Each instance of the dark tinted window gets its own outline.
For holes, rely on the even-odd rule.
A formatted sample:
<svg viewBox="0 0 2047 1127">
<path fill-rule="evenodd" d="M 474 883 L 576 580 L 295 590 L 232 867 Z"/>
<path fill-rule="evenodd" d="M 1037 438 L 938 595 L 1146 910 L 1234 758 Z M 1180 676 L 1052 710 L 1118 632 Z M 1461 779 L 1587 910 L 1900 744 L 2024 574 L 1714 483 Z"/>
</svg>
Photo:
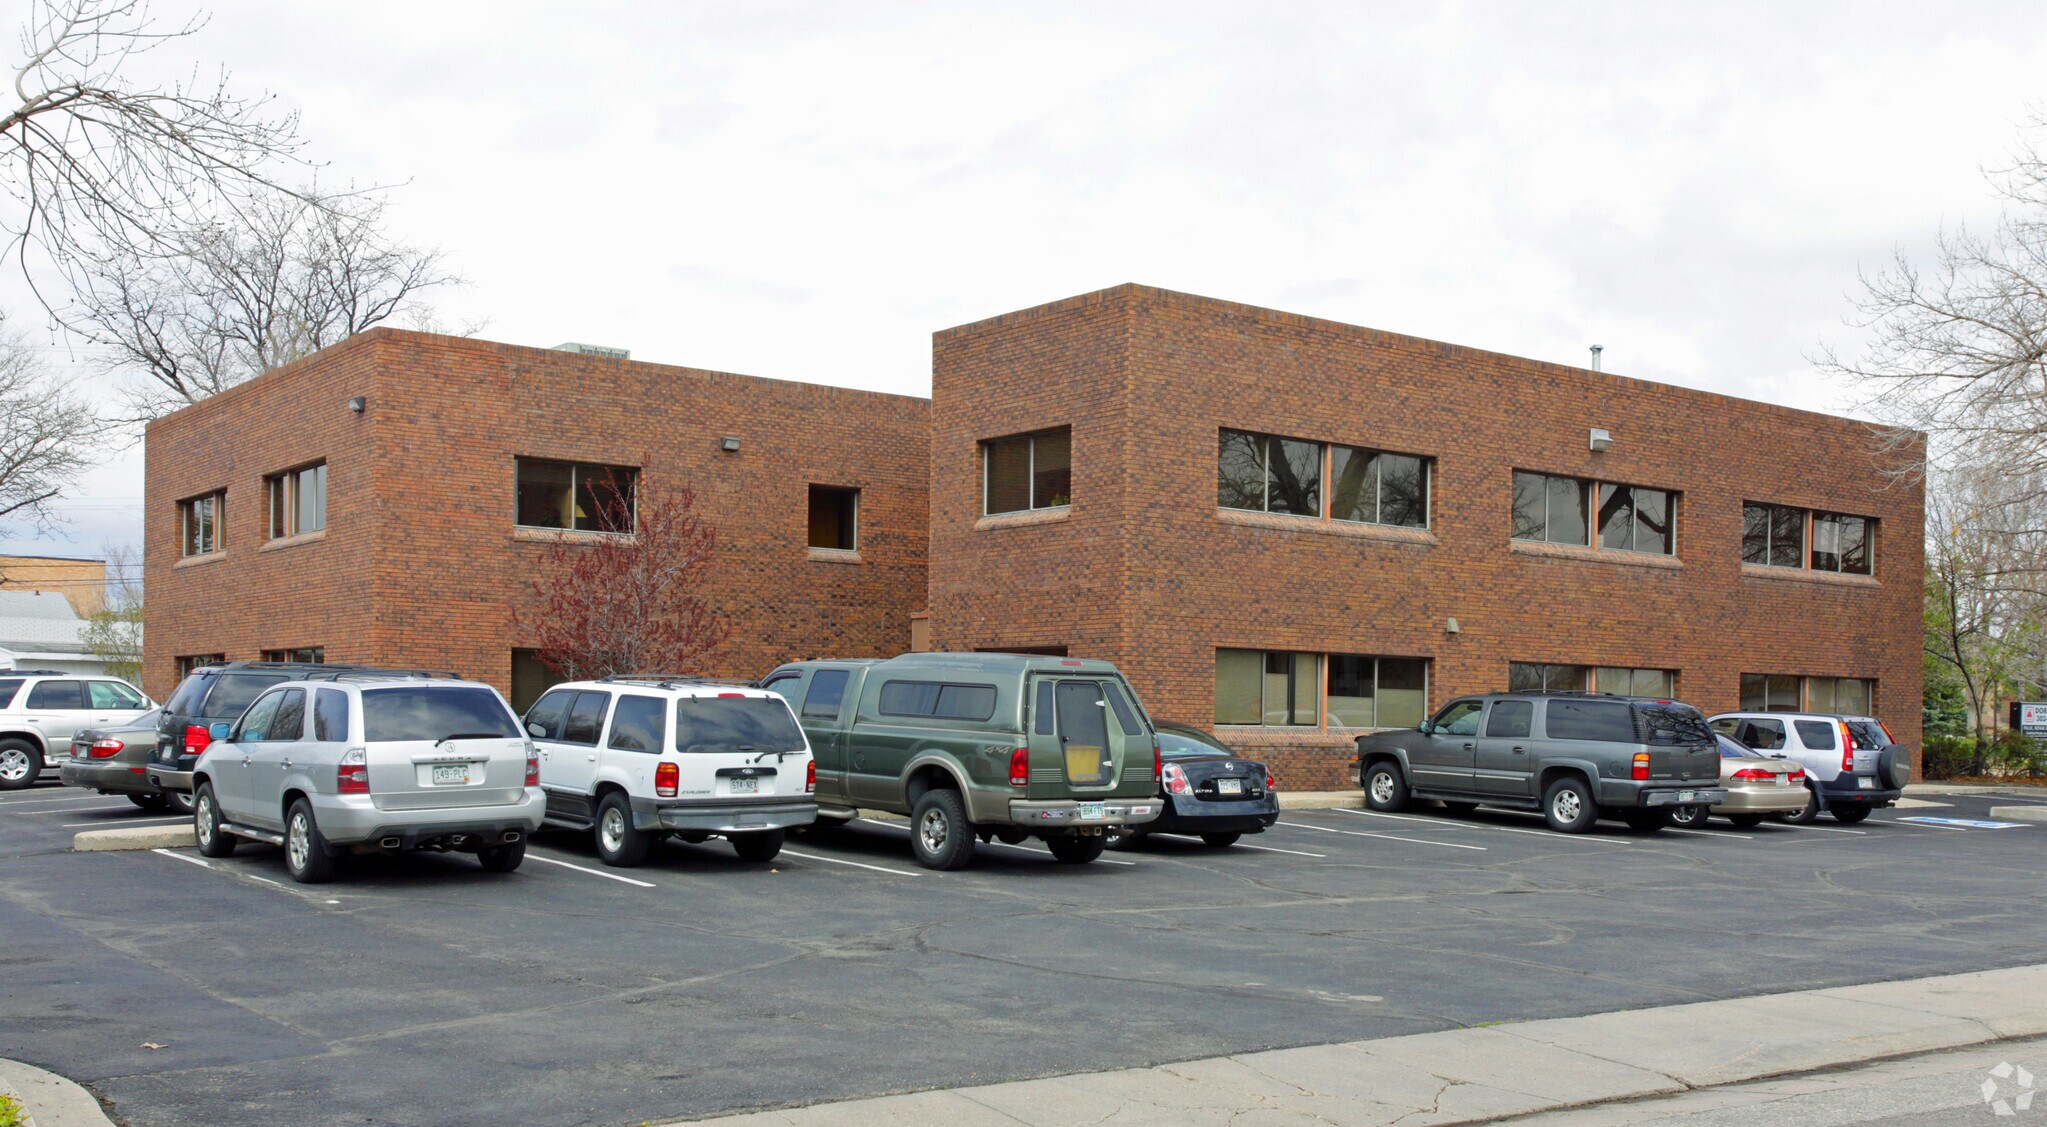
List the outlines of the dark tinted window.
<svg viewBox="0 0 2047 1127">
<path fill-rule="evenodd" d="M 1770 719 L 1747 719 L 1741 721 L 1734 738 L 1747 746 L 1761 751 L 1778 750 L 1786 746 L 1786 730 L 1782 721 Z"/>
<path fill-rule="evenodd" d="M 1055 734 L 1055 716 L 1053 700 L 1054 682 L 1047 680 L 1039 683 L 1036 705 L 1034 713 L 1034 729 L 1037 734 L 1050 735 Z"/>
<path fill-rule="evenodd" d="M 666 701 L 662 698 L 631 695 L 623 695 L 619 699 L 613 713 L 611 730 L 608 742 L 610 748 L 637 752 L 658 753 L 660 749 Z"/>
<path fill-rule="evenodd" d="M 345 741 L 349 739 L 349 716 L 348 699 L 345 693 L 330 689 L 321 689 L 316 693 L 314 716 L 314 739 L 321 741 Z"/>
<path fill-rule="evenodd" d="M 304 732 L 305 704 L 305 691 L 297 688 L 285 691 L 265 738 L 274 742 L 289 742 L 301 739 Z"/>
<path fill-rule="evenodd" d="M 234 719 L 266 688 L 290 680 L 287 675 L 246 673 L 221 673 L 213 678 L 214 685 L 198 714 L 210 719 Z"/>
<path fill-rule="evenodd" d="M 1105 696 L 1123 734 L 1135 736 L 1144 734 L 1144 729 L 1130 703 L 1119 686 L 1104 682 Z"/>
<path fill-rule="evenodd" d="M 554 690 L 543 695 L 528 712 L 525 721 L 529 726 L 537 725 L 543 730 L 535 734 L 535 738 L 557 740 L 562 738 L 564 721 L 576 693 L 570 690 Z"/>
<path fill-rule="evenodd" d="M 197 675 L 188 675 L 178 685 L 164 707 L 165 712 L 174 715 L 188 715 L 194 712 L 210 686 L 211 678 Z"/>
<path fill-rule="evenodd" d="M 1629 705 L 1618 702 L 1559 699 L 1548 700 L 1546 716 L 1547 737 L 1554 739 L 1630 743 L 1637 742 L 1634 724 Z"/>
<path fill-rule="evenodd" d="M 1638 738 L 1642 742 L 1657 746 L 1672 746 L 1710 744 L 1715 740 L 1714 734 L 1702 715 L 1689 706 L 1672 703 L 1636 705 L 1635 710 L 1640 727 Z"/>
<path fill-rule="evenodd" d="M 14 697 L 25 682 L 17 679 L 11 680 L 0 680 L 0 708 L 8 708 Z"/>
<path fill-rule="evenodd" d="M 1799 720 L 1794 722 L 1799 738 L 1807 749 L 1817 751 L 1838 749 L 1838 743 L 1835 733 L 1836 725 L 1826 721 Z"/>
<path fill-rule="evenodd" d="M 507 706 L 493 690 L 483 687 L 458 686 L 369 689 L 362 692 L 366 740 L 372 742 L 424 740 L 436 741 L 455 736 L 489 736 L 518 737 L 519 729 Z"/>
<path fill-rule="evenodd" d="M 996 689 L 990 686 L 950 684 L 913 681 L 891 681 L 882 686 L 878 710 L 885 715 L 976 721 L 985 721 L 992 717 L 996 701 Z"/>
<path fill-rule="evenodd" d="M 583 692 L 578 695 L 569 710 L 559 738 L 562 742 L 595 745 L 598 739 L 610 698 L 609 693 L 595 692 Z"/>
<path fill-rule="evenodd" d="M 1891 744 L 1890 740 L 1880 726 L 1872 721 L 1847 721 L 1849 730 L 1853 737 L 1856 748 L 1870 750 L 1880 749 Z"/>
<path fill-rule="evenodd" d="M 841 714 L 844 693 L 850 677 L 849 671 L 828 669 L 815 672 L 812 676 L 811 685 L 803 703 L 803 715 L 807 718 L 834 720 Z"/>
<path fill-rule="evenodd" d="M 1533 704 L 1527 701 L 1497 701 L 1493 705 L 1486 722 L 1485 734 L 1489 737 L 1520 738 L 1530 735 Z"/>
<path fill-rule="evenodd" d="M 26 707 L 33 710 L 81 710 L 86 707 L 81 682 L 68 680 L 38 682 L 29 692 Z"/>
<path fill-rule="evenodd" d="M 718 697 L 683 698 L 676 704 L 676 750 L 686 753 L 747 752 L 751 753 L 790 752 L 802 750 L 805 745 L 801 731 L 784 701 L 773 697 Z"/>
</svg>

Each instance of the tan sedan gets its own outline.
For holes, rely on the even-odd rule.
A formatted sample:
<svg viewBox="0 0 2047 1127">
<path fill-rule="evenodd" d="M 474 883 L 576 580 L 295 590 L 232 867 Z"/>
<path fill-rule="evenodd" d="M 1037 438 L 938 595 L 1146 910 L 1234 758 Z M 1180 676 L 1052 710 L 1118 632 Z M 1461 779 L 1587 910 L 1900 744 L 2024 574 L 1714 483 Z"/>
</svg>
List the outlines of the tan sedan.
<svg viewBox="0 0 2047 1127">
<path fill-rule="evenodd" d="M 1766 756 L 1724 735 L 1717 735 L 1721 759 L 1721 781 L 1728 791 L 1729 799 L 1710 808 L 1710 813 L 1722 815 L 1739 828 L 1751 828 L 1769 817 L 1798 813 L 1811 800 L 1803 768 L 1793 760 Z M 1708 808 L 1700 806 L 1671 807 L 1666 817 L 1670 825 L 1681 828 L 1699 828 L 1707 822 Z"/>
</svg>

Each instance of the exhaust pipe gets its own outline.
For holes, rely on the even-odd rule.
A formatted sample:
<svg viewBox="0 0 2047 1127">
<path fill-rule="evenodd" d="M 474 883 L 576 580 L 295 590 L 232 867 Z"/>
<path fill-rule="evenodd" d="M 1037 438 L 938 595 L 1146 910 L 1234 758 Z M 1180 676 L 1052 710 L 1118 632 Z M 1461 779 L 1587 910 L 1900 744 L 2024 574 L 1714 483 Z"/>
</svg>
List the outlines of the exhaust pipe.
<svg viewBox="0 0 2047 1127">
<path fill-rule="evenodd" d="M 402 842 L 401 838 L 394 836 L 389 836 L 380 840 L 380 846 L 387 849 L 395 849 L 400 848 Z"/>
<path fill-rule="evenodd" d="M 502 836 L 501 840 L 505 843 L 515 843 L 520 840 L 522 835 L 519 831 L 506 831 Z"/>
</svg>

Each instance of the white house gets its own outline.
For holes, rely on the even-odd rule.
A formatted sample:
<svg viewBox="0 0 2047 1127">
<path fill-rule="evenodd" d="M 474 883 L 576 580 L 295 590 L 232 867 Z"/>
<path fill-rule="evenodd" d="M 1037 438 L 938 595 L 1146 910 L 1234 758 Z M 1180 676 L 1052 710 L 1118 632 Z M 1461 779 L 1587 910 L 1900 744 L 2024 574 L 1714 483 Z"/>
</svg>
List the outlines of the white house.
<svg viewBox="0 0 2047 1127">
<path fill-rule="evenodd" d="M 0 590 L 0 670 L 36 669 L 67 673 L 98 674 L 106 672 L 104 662 L 92 653 L 82 637 L 87 624 L 62 593 Z"/>
</svg>

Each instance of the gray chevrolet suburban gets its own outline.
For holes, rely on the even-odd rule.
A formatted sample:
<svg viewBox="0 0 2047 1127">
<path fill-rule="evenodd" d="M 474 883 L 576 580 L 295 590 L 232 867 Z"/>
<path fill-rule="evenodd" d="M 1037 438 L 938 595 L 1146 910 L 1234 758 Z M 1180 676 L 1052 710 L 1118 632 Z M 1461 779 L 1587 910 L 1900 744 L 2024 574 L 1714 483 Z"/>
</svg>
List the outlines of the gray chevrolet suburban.
<svg viewBox="0 0 2047 1127">
<path fill-rule="evenodd" d="M 1542 811 L 1551 829 L 1585 833 L 1601 816 L 1619 819 L 1642 833 L 1662 828 L 1666 810 L 1682 806 L 1708 807 L 1726 800 L 1728 792 L 1719 785 L 1719 755 L 1713 732 L 1696 708 L 1671 700 L 1576 692 L 1509 692 L 1459 697 L 1415 728 L 1369 734 L 1358 738 L 1358 776 L 1368 807 L 1380 811 L 1399 811 L 1413 798 L 1438 799 L 1453 811 L 1466 811 L 1481 804 Z"/>
</svg>

